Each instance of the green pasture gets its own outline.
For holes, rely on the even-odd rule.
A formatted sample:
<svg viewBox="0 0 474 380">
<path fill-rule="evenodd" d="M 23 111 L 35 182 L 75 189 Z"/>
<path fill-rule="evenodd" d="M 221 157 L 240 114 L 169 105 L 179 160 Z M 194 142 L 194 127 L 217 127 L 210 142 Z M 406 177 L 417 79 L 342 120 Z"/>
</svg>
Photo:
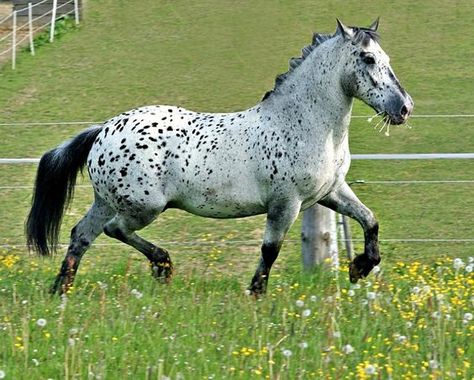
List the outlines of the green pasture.
<svg viewBox="0 0 474 380">
<path fill-rule="evenodd" d="M 50 299 L 46 292 L 60 263 L 62 253 L 51 260 L 31 257 L 24 248 L 23 225 L 30 201 L 36 165 L 0 165 L 0 371 L 8 379 L 224 379 L 304 379 L 391 379 L 470 379 L 474 376 L 472 342 L 473 277 L 468 259 L 474 255 L 473 242 L 442 242 L 437 239 L 473 239 L 473 184 L 378 184 L 370 181 L 403 180 L 473 180 L 473 160 L 430 161 L 354 161 L 347 180 L 366 180 L 367 184 L 353 184 L 358 196 L 377 214 L 381 227 L 382 271 L 355 288 L 349 285 L 345 260 L 337 273 L 320 267 L 312 275 L 300 271 L 300 219 L 291 230 L 270 278 L 269 295 L 255 302 L 243 293 L 257 263 L 264 216 L 233 220 L 202 219 L 173 209 L 166 212 L 154 223 L 142 231 L 143 236 L 168 248 L 177 268 L 173 284 L 165 286 L 152 282 L 142 255 L 102 235 L 86 255 L 74 289 L 68 300 Z M 287 61 L 309 43 L 313 32 L 334 32 L 336 16 L 348 25 L 368 25 L 379 15 L 382 46 L 390 56 L 393 69 L 415 101 L 415 114 L 474 114 L 474 43 L 472 37 L 473 6 L 468 0 L 400 1 L 222 1 L 90 0 L 84 3 L 84 22 L 54 43 L 41 46 L 34 57 L 23 51 L 13 72 L 7 65 L 0 70 L 0 158 L 36 157 L 79 132 L 85 124 L 42 126 L 10 124 L 59 121 L 101 121 L 132 108 L 149 104 L 176 104 L 198 111 L 224 112 L 244 109 L 257 103 L 272 85 L 276 75 L 287 70 Z M 352 153 L 393 153 L 474 152 L 474 118 L 411 118 L 411 128 L 392 128 L 390 138 L 376 132 L 364 118 L 353 120 L 350 133 Z M 61 241 L 67 243 L 69 230 L 88 209 L 93 197 L 85 177 L 64 220 Z M 357 101 L 353 114 L 370 116 L 373 112 Z M 394 241 L 393 239 L 429 239 L 433 242 Z M 362 239 L 361 230 L 353 223 L 354 238 Z M 462 259 L 463 266 L 453 268 L 454 258 Z M 47 325 L 40 327 L 37 319 L 46 319 Z"/>
</svg>

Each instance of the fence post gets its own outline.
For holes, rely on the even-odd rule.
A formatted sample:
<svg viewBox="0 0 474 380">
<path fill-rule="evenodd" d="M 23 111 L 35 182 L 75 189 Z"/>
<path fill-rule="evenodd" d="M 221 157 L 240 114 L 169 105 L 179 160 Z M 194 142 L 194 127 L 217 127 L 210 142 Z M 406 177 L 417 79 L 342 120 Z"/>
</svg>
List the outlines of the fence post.
<svg viewBox="0 0 474 380">
<path fill-rule="evenodd" d="M 32 12 L 32 4 L 30 1 L 28 4 L 28 19 L 29 35 L 30 51 L 33 56 L 35 55 L 34 42 L 33 35 L 33 31 Z"/>
<path fill-rule="evenodd" d="M 74 7 L 75 21 L 76 25 L 78 25 L 80 21 L 79 10 L 79 0 L 74 0 Z"/>
<path fill-rule="evenodd" d="M 335 213 L 331 210 L 325 207 L 319 205 L 316 205 L 306 210 L 303 215 L 302 228 L 302 259 L 304 269 L 309 270 L 322 263 L 327 259 L 331 259 L 331 266 L 338 266 L 337 231 Z"/>
<path fill-rule="evenodd" d="M 16 68 L 16 42 L 17 22 L 17 15 L 16 11 L 13 11 L 12 32 L 12 69 L 15 70 Z"/>
<path fill-rule="evenodd" d="M 54 40 L 55 25 L 57 8 L 57 0 L 53 0 L 53 4 L 51 21 L 50 38 L 50 42 L 51 44 Z"/>
</svg>

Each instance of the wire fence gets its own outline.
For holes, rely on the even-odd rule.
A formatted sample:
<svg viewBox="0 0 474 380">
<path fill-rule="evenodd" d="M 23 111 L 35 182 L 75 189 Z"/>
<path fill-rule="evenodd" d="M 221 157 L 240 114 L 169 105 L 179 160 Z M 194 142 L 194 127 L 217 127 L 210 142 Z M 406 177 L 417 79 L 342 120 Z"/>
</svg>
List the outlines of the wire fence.
<svg viewBox="0 0 474 380">
<path fill-rule="evenodd" d="M 59 19 L 69 15 L 74 15 L 76 24 L 79 24 L 79 0 L 71 0 L 58 4 L 58 0 L 53 0 L 51 8 L 38 16 L 34 17 L 35 8 L 49 5 L 52 0 L 43 0 L 39 2 L 29 2 L 27 7 L 14 10 L 7 16 L 0 21 L 0 28 L 11 29 L 11 31 L 0 38 L 0 53 L 0 57 L 10 55 L 12 64 L 12 69 L 16 69 L 17 50 L 28 41 L 29 49 L 31 54 L 35 56 L 35 47 L 34 36 L 39 32 L 49 27 L 50 29 L 50 42 L 54 41 L 56 21 Z M 65 8 L 69 5 L 73 5 L 71 10 L 65 12 Z M 26 13 L 28 17 L 22 17 Z"/>
<path fill-rule="evenodd" d="M 474 153 L 424 153 L 420 154 L 358 154 L 352 155 L 352 160 L 425 160 L 448 159 L 474 159 Z M 380 185 L 450 185 L 474 185 L 474 179 L 453 180 L 449 179 L 419 180 L 401 180 L 357 180 L 350 183 L 353 184 Z M 439 238 L 424 237 L 420 238 L 381 238 L 380 243 L 403 244 L 474 244 L 474 237 Z M 184 246 L 230 246 L 234 245 L 249 246 L 258 246 L 262 240 L 216 240 L 164 241 L 160 241 L 161 244 Z M 49 122 L 18 122 L 0 123 L 0 127 L 23 127 L 61 126 L 103 124 L 103 121 L 53 121 Z M 39 163 L 39 158 L 0 158 L 0 165 L 35 164 Z M 442 114 L 428 115 L 421 114 L 410 116 L 414 118 L 473 118 L 474 114 Z M 17 185 L 6 185 L 0 186 L 0 193 L 4 191 L 32 190 L 33 184 L 19 184 Z M 25 242 L 10 242 L 5 244 L 0 243 L 0 247 L 26 248 Z M 97 243 L 96 246 L 118 246 L 122 243 Z M 370 116 L 356 115 L 352 119 L 370 119 Z M 93 188 L 90 184 L 76 185 L 77 188 Z M 364 239 L 351 238 L 350 241 L 356 243 L 362 243 Z M 338 239 L 341 244 L 349 240 L 343 237 Z M 286 240 L 290 243 L 298 243 L 298 240 Z M 67 242 L 60 245 L 67 246 Z"/>
</svg>

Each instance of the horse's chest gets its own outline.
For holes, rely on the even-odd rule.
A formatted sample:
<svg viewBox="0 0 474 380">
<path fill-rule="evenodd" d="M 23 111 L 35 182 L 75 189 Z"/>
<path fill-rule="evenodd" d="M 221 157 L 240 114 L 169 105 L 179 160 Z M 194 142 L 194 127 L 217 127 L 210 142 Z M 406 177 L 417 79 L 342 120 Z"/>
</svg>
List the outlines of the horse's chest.
<svg viewBox="0 0 474 380">
<path fill-rule="evenodd" d="M 302 201 L 302 207 L 303 209 L 311 206 L 343 183 L 350 166 L 349 153 L 341 150 L 333 155 L 321 158 L 318 162 L 310 166 L 301 174 L 300 181 L 298 185 L 299 194 Z"/>
</svg>

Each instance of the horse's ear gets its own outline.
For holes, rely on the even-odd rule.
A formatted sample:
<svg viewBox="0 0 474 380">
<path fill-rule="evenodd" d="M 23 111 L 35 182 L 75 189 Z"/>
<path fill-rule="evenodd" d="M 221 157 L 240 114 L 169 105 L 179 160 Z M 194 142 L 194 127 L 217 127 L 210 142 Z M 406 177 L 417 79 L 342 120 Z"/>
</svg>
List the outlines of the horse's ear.
<svg viewBox="0 0 474 380">
<path fill-rule="evenodd" d="M 336 19 L 337 23 L 337 29 L 336 34 L 339 34 L 348 39 L 352 38 L 353 34 L 353 32 L 352 28 L 346 26 L 338 19 Z"/>
<path fill-rule="evenodd" d="M 369 27 L 368 29 L 373 30 L 371 31 L 376 32 L 378 28 L 380 19 L 380 17 L 378 17 Z"/>
</svg>

